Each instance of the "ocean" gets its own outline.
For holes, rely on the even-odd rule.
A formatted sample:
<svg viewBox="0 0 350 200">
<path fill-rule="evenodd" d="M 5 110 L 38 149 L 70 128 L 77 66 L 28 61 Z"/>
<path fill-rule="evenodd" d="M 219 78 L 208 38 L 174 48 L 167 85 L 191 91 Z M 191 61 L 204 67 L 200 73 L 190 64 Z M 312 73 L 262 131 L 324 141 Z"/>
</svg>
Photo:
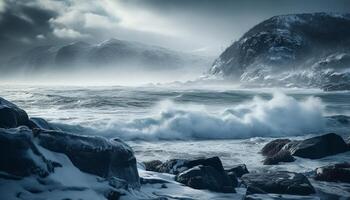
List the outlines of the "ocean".
<svg viewBox="0 0 350 200">
<path fill-rule="evenodd" d="M 110 138 L 120 138 L 133 148 L 138 162 L 158 159 L 163 161 L 174 158 L 193 158 L 215 156 L 219 156 L 225 168 L 238 164 L 245 163 L 250 171 L 259 170 L 284 170 L 307 173 L 311 172 L 317 167 L 339 162 L 350 160 L 350 152 L 315 160 L 298 158 L 295 162 L 278 165 L 266 166 L 262 164 L 263 157 L 259 152 L 265 144 L 275 138 L 302 139 L 328 132 L 334 132 L 346 138 L 350 136 L 350 92 L 325 92 L 315 89 L 241 89 L 225 87 L 203 87 L 193 88 L 189 87 L 161 86 L 128 87 L 120 86 L 97 87 L 41 86 L 5 86 L 0 86 L 1 96 L 23 108 L 32 117 L 42 117 L 62 130 L 78 134 L 91 135 L 98 135 Z M 330 183 L 325 186 L 314 182 L 315 187 L 324 188 L 325 192 L 341 192 L 350 197 L 350 186 Z M 197 195 L 192 192 L 187 195 Z"/>
</svg>

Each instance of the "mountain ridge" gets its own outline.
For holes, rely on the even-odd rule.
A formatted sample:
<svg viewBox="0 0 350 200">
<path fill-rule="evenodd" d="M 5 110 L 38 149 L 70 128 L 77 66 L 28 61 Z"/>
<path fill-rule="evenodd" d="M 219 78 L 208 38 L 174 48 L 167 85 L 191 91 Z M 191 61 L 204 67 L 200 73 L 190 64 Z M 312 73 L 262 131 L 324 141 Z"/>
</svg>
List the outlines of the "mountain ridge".
<svg viewBox="0 0 350 200">
<path fill-rule="evenodd" d="M 305 14 L 294 14 L 275 16 L 268 19 L 256 25 L 246 32 L 241 38 L 226 49 L 214 62 L 209 72 L 211 75 L 224 77 L 226 79 L 235 81 L 248 86 L 276 86 L 299 87 L 315 87 L 327 90 L 350 88 L 350 80 L 347 79 L 348 75 L 344 75 L 350 67 L 348 59 L 350 55 L 350 14 L 318 13 L 307 13 Z M 349 86 L 343 87 L 339 87 L 338 83 Z M 342 63 L 342 67 L 337 67 Z M 334 64 L 338 61 L 338 65 Z M 316 81 L 319 79 L 323 81 Z"/>
<path fill-rule="evenodd" d="M 201 68 L 208 66 L 210 66 L 208 58 L 176 51 L 159 46 L 146 44 L 138 42 L 112 38 L 100 43 L 92 44 L 86 42 L 80 41 L 73 42 L 65 45 L 46 45 L 35 47 L 16 56 L 10 59 L 7 64 L 8 68 L 21 69 L 34 72 L 42 70 L 52 69 L 68 69 L 83 66 L 91 68 L 110 67 L 114 68 L 135 67 L 138 69 L 159 70 L 168 70 L 179 69 L 191 66 Z"/>
</svg>

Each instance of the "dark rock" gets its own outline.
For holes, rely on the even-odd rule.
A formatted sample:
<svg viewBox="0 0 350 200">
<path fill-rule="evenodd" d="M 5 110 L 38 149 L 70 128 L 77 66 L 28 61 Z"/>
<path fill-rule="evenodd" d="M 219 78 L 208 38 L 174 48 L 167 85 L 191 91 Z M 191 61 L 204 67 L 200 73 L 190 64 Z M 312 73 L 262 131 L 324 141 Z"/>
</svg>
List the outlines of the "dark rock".
<svg viewBox="0 0 350 200">
<path fill-rule="evenodd" d="M 221 161 L 218 157 L 210 157 L 212 158 L 202 159 L 187 160 L 183 159 L 172 159 L 165 162 L 157 167 L 158 168 L 158 172 L 165 173 L 175 174 L 175 175 L 182 172 L 195 166 L 201 165 L 206 166 L 210 166 L 217 170 L 218 171 L 224 171 Z"/>
<path fill-rule="evenodd" d="M 155 171 L 155 172 L 159 171 L 158 168 L 161 164 L 164 164 L 159 160 L 153 160 L 151 161 L 143 162 L 144 166 L 145 164 L 145 169 L 148 171 Z"/>
<path fill-rule="evenodd" d="M 116 189 L 122 189 L 127 190 L 128 188 L 128 184 L 124 179 L 120 179 L 115 177 L 112 177 L 108 179 L 108 181 L 109 185 Z"/>
<path fill-rule="evenodd" d="M 234 186 L 227 175 L 218 171 L 213 167 L 208 165 L 207 166 L 199 165 L 198 165 L 179 174 L 175 177 L 175 180 L 192 188 L 197 189 L 206 189 L 218 192 L 235 192 Z"/>
<path fill-rule="evenodd" d="M 231 183 L 232 183 L 233 187 L 237 187 L 239 182 L 238 181 L 236 174 L 233 172 L 226 172 L 227 176 L 228 176 Z"/>
<path fill-rule="evenodd" d="M 299 173 L 290 172 L 284 171 L 275 171 L 277 172 L 255 173 L 251 173 L 243 175 L 241 179 L 243 184 L 247 186 L 247 194 L 254 194 L 259 193 L 257 194 L 271 193 L 280 194 L 303 195 L 307 195 L 315 193 L 315 191 L 313 187 L 310 183 L 306 176 Z"/>
<path fill-rule="evenodd" d="M 19 108 L 14 104 L 0 97 L 0 128 L 15 128 L 22 125 L 27 125 L 29 120 L 28 121 L 28 116 L 26 112 L 23 110 Z"/>
<path fill-rule="evenodd" d="M 277 139 L 268 143 L 263 147 L 261 151 L 262 155 L 267 156 L 272 156 L 278 153 L 287 143 L 291 142 L 291 140 L 287 139 Z"/>
<path fill-rule="evenodd" d="M 140 183 L 143 184 L 159 184 L 170 183 L 167 181 L 162 179 L 150 178 L 142 178 L 141 176 L 140 181 Z"/>
<path fill-rule="evenodd" d="M 36 128 L 50 130 L 59 130 L 56 128 L 45 120 L 46 119 L 38 118 L 34 117 L 36 118 L 30 118 L 29 120 L 29 124 L 28 126 L 32 129 Z"/>
<path fill-rule="evenodd" d="M 58 131 L 40 130 L 37 136 L 38 143 L 45 148 L 52 151 L 66 154 L 75 166 L 84 172 L 85 172 L 108 178 L 111 177 L 115 177 L 126 180 L 131 187 L 139 187 L 139 178 L 134 155 L 132 149 L 122 141 L 115 139 L 111 140 L 101 137 L 91 137 L 71 134 Z"/>
<path fill-rule="evenodd" d="M 125 195 L 124 194 L 117 190 L 110 190 L 106 191 L 104 196 L 105 196 L 107 200 L 119 200 L 121 196 Z"/>
<path fill-rule="evenodd" d="M 280 151 L 274 155 L 269 157 L 266 157 L 263 162 L 265 166 L 266 165 L 275 165 L 281 162 L 291 162 L 295 161 L 295 159 L 291 154 L 289 151 L 283 150 L 281 151 Z"/>
<path fill-rule="evenodd" d="M 245 164 L 241 164 L 237 165 L 232 167 L 232 168 L 224 170 L 228 173 L 234 173 L 236 177 L 240 177 L 245 174 L 249 173 L 249 172 Z"/>
<path fill-rule="evenodd" d="M 60 166 L 60 164 L 52 162 L 46 159 L 39 151 L 33 142 L 32 137 L 32 131 L 26 127 L 21 127 L 13 129 L 0 129 L 0 170 L 16 176 L 28 176 L 33 174 L 37 175 L 41 177 L 45 177 L 55 170 L 53 168 Z"/>
<path fill-rule="evenodd" d="M 327 134 L 311 138 L 301 141 L 293 141 L 287 144 L 283 147 L 284 150 L 288 150 L 294 156 L 313 159 L 323 158 L 324 157 L 337 154 L 342 153 L 349 150 L 348 149 L 347 145 L 345 142 L 342 138 L 342 137 L 334 133 L 331 133 Z"/>
<path fill-rule="evenodd" d="M 316 180 L 332 182 L 343 182 L 350 183 L 350 163 L 338 163 L 340 164 L 336 164 L 318 168 L 316 170 L 316 174 L 315 178 Z"/>
</svg>

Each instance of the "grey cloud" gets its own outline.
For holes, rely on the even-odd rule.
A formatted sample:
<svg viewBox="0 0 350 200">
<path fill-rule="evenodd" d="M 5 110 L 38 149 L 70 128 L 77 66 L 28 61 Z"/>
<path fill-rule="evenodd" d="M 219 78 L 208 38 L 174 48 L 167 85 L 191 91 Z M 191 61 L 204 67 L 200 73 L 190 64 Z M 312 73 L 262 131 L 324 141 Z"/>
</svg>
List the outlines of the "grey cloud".
<svg viewBox="0 0 350 200">
<path fill-rule="evenodd" d="M 1 57 L 7 57 L 11 54 L 33 46 L 45 44 L 62 44 L 78 40 L 83 40 L 89 42 L 99 42 L 111 38 L 131 40 L 163 46 L 178 50 L 206 53 L 216 55 L 233 41 L 238 39 L 242 34 L 254 25 L 266 19 L 275 15 L 290 13 L 317 12 L 350 12 L 350 0 L 335 0 L 331 1 L 325 0 L 295 0 L 291 1 L 285 0 L 247 0 L 243 1 L 223 0 L 106 0 L 87 1 L 83 0 L 25 0 L 21 1 L 9 0 L 2 0 L 0 6 L 0 39 L 1 45 L 0 49 Z"/>
</svg>

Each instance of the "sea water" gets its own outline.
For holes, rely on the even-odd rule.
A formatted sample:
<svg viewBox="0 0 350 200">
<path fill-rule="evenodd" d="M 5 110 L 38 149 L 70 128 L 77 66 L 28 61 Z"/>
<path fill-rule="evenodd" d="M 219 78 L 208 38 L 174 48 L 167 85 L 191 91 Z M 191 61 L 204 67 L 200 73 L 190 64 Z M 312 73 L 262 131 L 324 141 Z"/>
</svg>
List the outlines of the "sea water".
<svg viewBox="0 0 350 200">
<path fill-rule="evenodd" d="M 132 147 L 139 162 L 158 159 L 163 161 L 173 158 L 193 158 L 215 156 L 219 156 L 225 168 L 244 163 L 250 171 L 259 170 L 284 170 L 307 173 L 312 171 L 317 167 L 350 160 L 350 152 L 315 160 L 298 158 L 295 162 L 271 166 L 265 166 L 260 162 L 264 159 L 259 152 L 265 144 L 275 138 L 302 139 L 328 132 L 335 132 L 346 138 L 350 135 L 350 92 L 324 92 L 319 90 L 291 89 L 258 89 L 204 88 L 177 87 L 163 86 L 125 87 L 119 86 L 102 87 L 33 86 L 0 86 L 2 97 L 16 104 L 28 112 L 30 117 L 42 117 L 62 130 L 78 134 L 91 135 L 99 135 L 111 138 L 121 138 Z M 323 186 L 319 183 L 313 183 L 325 190 L 338 191 L 350 196 L 349 185 L 331 184 Z"/>
</svg>

